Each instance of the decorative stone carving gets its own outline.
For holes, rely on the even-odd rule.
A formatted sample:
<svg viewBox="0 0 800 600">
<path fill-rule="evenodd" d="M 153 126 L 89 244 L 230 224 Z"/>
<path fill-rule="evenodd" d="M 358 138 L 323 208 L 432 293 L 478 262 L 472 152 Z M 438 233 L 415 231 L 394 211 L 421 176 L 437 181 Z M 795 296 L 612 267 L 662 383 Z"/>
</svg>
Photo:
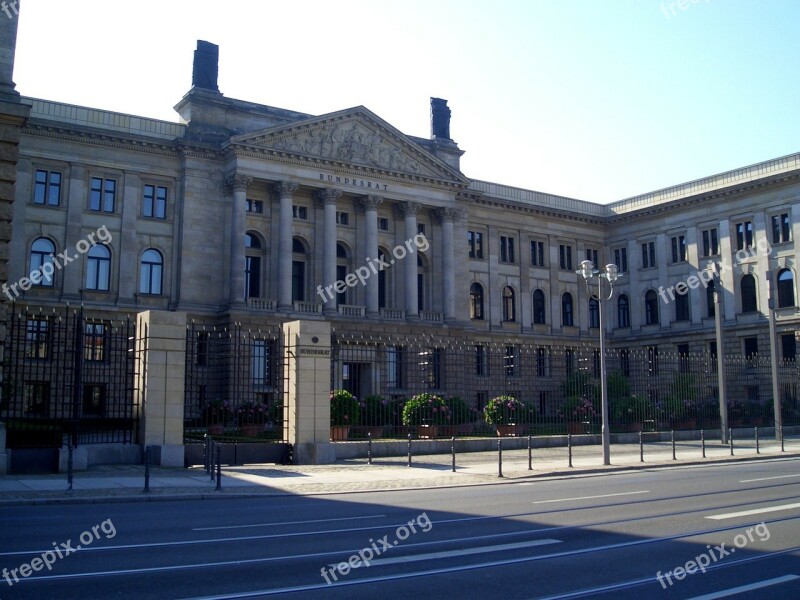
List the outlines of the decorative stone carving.
<svg viewBox="0 0 800 600">
<path fill-rule="evenodd" d="M 242 191 L 246 192 L 247 188 L 253 180 L 253 178 L 242 174 L 235 174 L 226 178 L 225 184 L 226 192 L 231 193 L 238 191 Z"/>
<path fill-rule="evenodd" d="M 291 182 L 283 181 L 274 185 L 273 188 L 274 192 L 279 196 L 279 198 L 287 197 L 291 198 L 295 192 L 298 188 L 298 184 Z"/>
<path fill-rule="evenodd" d="M 398 210 L 403 216 L 410 215 L 416 215 L 421 207 L 420 203 L 410 202 L 402 202 L 397 205 Z"/>
<path fill-rule="evenodd" d="M 327 205 L 331 204 L 335 206 L 338 199 L 342 195 L 342 191 L 338 189 L 332 188 L 327 188 L 315 191 L 315 196 L 318 202 L 319 202 L 323 205 Z"/>
<path fill-rule="evenodd" d="M 458 222 L 463 215 L 463 211 L 458 209 L 448 208 L 440 208 L 435 211 L 435 215 L 440 223 L 446 222 L 447 221 L 455 223 Z"/>
<path fill-rule="evenodd" d="M 219 92 L 218 83 L 218 70 L 219 46 L 205 41 L 198 40 L 196 49 L 194 55 L 192 85 L 198 88 Z"/>
<path fill-rule="evenodd" d="M 368 195 L 360 198 L 360 202 L 365 210 L 377 210 L 379 206 L 383 201 L 383 198 L 378 196 Z"/>
<path fill-rule="evenodd" d="M 451 111 L 447 105 L 447 100 L 438 98 L 431 98 L 431 137 L 441 139 L 450 140 L 450 125 Z"/>
</svg>

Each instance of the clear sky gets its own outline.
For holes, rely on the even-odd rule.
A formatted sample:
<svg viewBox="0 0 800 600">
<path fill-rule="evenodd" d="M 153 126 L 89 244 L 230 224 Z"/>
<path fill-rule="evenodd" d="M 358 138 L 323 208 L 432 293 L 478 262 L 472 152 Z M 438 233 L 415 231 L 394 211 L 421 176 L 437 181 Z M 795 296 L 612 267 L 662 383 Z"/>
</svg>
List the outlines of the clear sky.
<svg viewBox="0 0 800 600">
<path fill-rule="evenodd" d="M 200 38 L 220 45 L 220 89 L 226 96 L 318 115 L 362 104 L 403 132 L 428 137 L 430 96 L 446 98 L 452 111 L 451 135 L 465 152 L 461 168 L 468 177 L 599 202 L 609 202 L 800 151 L 799 0 L 338 0 L 22 0 L 15 77 L 18 91 L 25 95 L 175 121 L 178 117 L 172 108 L 190 88 L 193 49 Z"/>
</svg>

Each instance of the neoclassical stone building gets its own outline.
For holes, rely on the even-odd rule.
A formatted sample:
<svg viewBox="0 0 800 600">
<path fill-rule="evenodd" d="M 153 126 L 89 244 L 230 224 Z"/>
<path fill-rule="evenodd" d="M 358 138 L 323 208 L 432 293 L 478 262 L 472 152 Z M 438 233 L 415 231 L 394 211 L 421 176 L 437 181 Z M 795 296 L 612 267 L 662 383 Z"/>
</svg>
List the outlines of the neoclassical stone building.
<svg viewBox="0 0 800 600">
<path fill-rule="evenodd" d="M 175 107 L 180 119 L 173 123 L 23 96 L 31 114 L 20 135 L 6 299 L 36 307 L 82 304 L 97 315 L 127 314 L 149 309 L 187 311 L 197 322 L 263 328 L 299 318 L 329 320 L 342 340 L 414 339 L 435 336 L 440 344 L 535 344 L 542 347 L 595 346 L 599 313 L 576 269 L 587 257 L 597 265 L 615 263 L 623 275 L 603 316 L 612 347 L 658 347 L 664 352 L 715 351 L 713 300 L 707 288 L 709 268 L 719 265 L 726 354 L 770 353 L 766 314 L 773 282 L 780 359 L 794 359 L 800 319 L 797 308 L 800 225 L 800 153 L 605 205 L 471 179 L 459 169 L 462 152 L 449 135 L 450 112 L 444 100 L 431 99 L 431 138 L 409 137 L 363 106 L 315 116 L 228 98 L 217 87 L 217 47 L 201 41 L 195 54 L 193 86 Z M 31 282 L 31 275 L 63 252 L 78 257 Z M 380 387 L 365 358 L 364 391 Z"/>
</svg>

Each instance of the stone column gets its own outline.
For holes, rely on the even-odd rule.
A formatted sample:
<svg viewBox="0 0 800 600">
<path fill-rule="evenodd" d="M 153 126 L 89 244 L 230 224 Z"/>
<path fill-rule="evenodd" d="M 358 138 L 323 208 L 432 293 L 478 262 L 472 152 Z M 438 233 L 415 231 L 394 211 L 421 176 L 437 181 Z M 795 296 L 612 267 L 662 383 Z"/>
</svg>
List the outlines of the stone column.
<svg viewBox="0 0 800 600">
<path fill-rule="evenodd" d="M 442 282 L 444 319 L 449 321 L 456 319 L 455 308 L 455 269 L 454 246 L 454 222 L 459 215 L 455 210 L 447 208 L 442 209 L 437 212 L 442 224 L 443 247 L 443 275 Z"/>
<path fill-rule="evenodd" d="M 246 303 L 244 278 L 246 266 L 245 253 L 246 218 L 246 194 L 248 185 L 252 182 L 252 178 L 241 174 L 235 174 L 226 179 L 226 185 L 233 193 L 233 199 L 231 229 L 231 246 L 230 257 L 229 292 L 230 304 L 242 306 Z"/>
<path fill-rule="evenodd" d="M 403 261 L 405 284 L 405 307 L 406 317 L 410 319 L 419 319 L 417 274 L 418 272 L 416 252 L 413 254 L 407 254 Z M 405 241 L 413 239 L 417 234 L 417 220 L 416 216 L 420 206 L 418 203 L 410 202 L 405 202 L 400 205 L 400 210 L 404 217 L 405 227 Z"/>
<path fill-rule="evenodd" d="M 288 393 L 288 441 L 294 446 L 294 457 L 297 464 L 325 464 L 334 462 L 336 457 L 334 444 L 330 443 L 330 384 L 331 362 L 331 336 L 330 323 L 326 321 L 294 321 L 283 324 L 283 332 L 285 343 L 285 363 L 288 370 L 286 385 Z"/>
<path fill-rule="evenodd" d="M 284 310 L 292 310 L 292 241 L 293 237 L 292 216 L 293 193 L 299 188 L 297 184 L 289 182 L 281 182 L 275 186 L 275 191 L 278 195 L 280 200 L 280 209 L 279 218 L 280 226 L 278 266 L 278 308 Z"/>
<path fill-rule="evenodd" d="M 142 187 L 141 178 L 136 174 L 126 173 L 122 189 L 121 224 L 120 239 L 116 240 L 119 259 L 116 269 L 112 268 L 112 273 L 115 273 L 119 298 L 118 305 L 135 306 L 135 296 L 138 291 L 138 277 L 129 275 L 138 273 L 137 219 L 141 213 L 140 206 Z M 113 281 L 111 290 L 115 288 Z"/>
<path fill-rule="evenodd" d="M 186 352 L 186 312 L 147 311 L 138 314 L 136 330 L 136 374 L 135 399 L 140 412 L 139 444 L 153 447 L 155 465 L 184 467 L 183 429 L 184 425 L 185 362 Z"/>
<path fill-rule="evenodd" d="M 361 200 L 366 212 L 366 221 L 365 225 L 366 233 L 366 246 L 367 264 L 371 260 L 377 258 L 379 253 L 378 244 L 378 206 L 382 203 L 383 199 L 377 196 L 365 196 Z M 379 279 L 378 275 L 373 275 L 366 280 L 366 315 L 375 317 L 379 315 Z"/>
<path fill-rule="evenodd" d="M 335 283 L 337 279 L 336 275 L 337 259 L 337 229 L 336 216 L 337 200 L 342 194 L 341 190 L 334 189 L 317 190 L 316 196 L 318 201 L 323 204 L 324 214 L 323 245 L 323 280 L 322 285 L 323 289 Z M 326 293 L 324 297 L 324 313 L 329 315 L 337 312 L 337 296 L 335 292 L 331 295 Z"/>
<path fill-rule="evenodd" d="M 0 12 L 0 100 L 12 100 L 12 97 L 18 97 L 13 80 L 13 74 L 15 59 L 15 51 L 19 13 L 19 1 L 15 2 L 8 2 L 3 6 L 4 12 Z"/>
</svg>

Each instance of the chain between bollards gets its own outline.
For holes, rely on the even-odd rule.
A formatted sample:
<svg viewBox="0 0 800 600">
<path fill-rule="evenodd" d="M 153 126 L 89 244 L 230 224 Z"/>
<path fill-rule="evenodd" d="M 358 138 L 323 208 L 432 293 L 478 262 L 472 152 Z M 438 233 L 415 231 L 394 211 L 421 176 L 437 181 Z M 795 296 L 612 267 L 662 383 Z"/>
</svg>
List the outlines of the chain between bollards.
<svg viewBox="0 0 800 600">
<path fill-rule="evenodd" d="M 68 448 L 68 466 L 67 464 L 68 472 L 68 491 L 71 492 L 73 491 L 73 446 L 70 444 Z"/>
<path fill-rule="evenodd" d="M 644 463 L 644 454 L 643 437 L 643 433 L 641 430 L 639 433 L 639 442 L 640 458 L 640 462 Z"/>
<path fill-rule="evenodd" d="M 757 425 L 754 429 L 755 440 L 756 446 L 756 453 L 760 455 L 760 451 L 759 436 L 758 428 Z"/>
<path fill-rule="evenodd" d="M 528 470 L 531 471 L 532 469 L 532 439 L 530 435 L 528 437 Z"/>
<path fill-rule="evenodd" d="M 368 464 L 371 465 L 372 463 L 372 441 L 371 432 L 367 432 L 368 442 L 368 447 L 367 452 Z"/>
<path fill-rule="evenodd" d="M 733 429 L 729 427 L 728 433 L 730 449 L 730 455 L 733 456 L 734 454 L 734 446 L 733 433 L 732 435 Z"/>
<path fill-rule="evenodd" d="M 704 429 L 701 429 L 700 434 L 701 438 L 702 454 L 703 458 L 706 458 L 706 450 L 704 434 Z"/>
<path fill-rule="evenodd" d="M 408 457 L 407 456 L 408 463 L 407 461 L 407 466 L 410 467 L 412 466 L 412 436 L 410 432 L 408 435 L 408 447 L 407 451 Z"/>
<path fill-rule="evenodd" d="M 783 427 L 782 424 L 779 428 L 779 432 L 781 444 L 781 452 L 785 452 L 784 439 L 783 431 Z"/>
<path fill-rule="evenodd" d="M 571 433 L 568 433 L 567 439 L 568 451 L 568 465 L 571 469 L 573 467 L 572 454 L 572 446 Z"/>
<path fill-rule="evenodd" d="M 221 491 L 221 449 L 220 445 L 217 445 L 216 450 L 216 466 L 217 476 L 216 487 L 216 491 Z"/>
<path fill-rule="evenodd" d="M 143 493 L 150 493 L 150 472 L 151 454 L 151 450 L 150 446 L 146 446 L 144 456 L 145 467 L 144 472 L 144 488 Z"/>
<path fill-rule="evenodd" d="M 452 466 L 452 472 L 456 472 L 456 463 L 455 442 L 455 436 L 451 436 L 451 444 Z"/>
<path fill-rule="evenodd" d="M 672 456 L 673 460 L 677 460 L 676 455 L 675 434 L 674 430 L 671 430 L 671 438 L 672 452 Z"/>
<path fill-rule="evenodd" d="M 498 477 L 501 478 L 503 477 L 502 464 L 502 440 L 498 440 L 497 444 L 498 452 Z"/>
</svg>

